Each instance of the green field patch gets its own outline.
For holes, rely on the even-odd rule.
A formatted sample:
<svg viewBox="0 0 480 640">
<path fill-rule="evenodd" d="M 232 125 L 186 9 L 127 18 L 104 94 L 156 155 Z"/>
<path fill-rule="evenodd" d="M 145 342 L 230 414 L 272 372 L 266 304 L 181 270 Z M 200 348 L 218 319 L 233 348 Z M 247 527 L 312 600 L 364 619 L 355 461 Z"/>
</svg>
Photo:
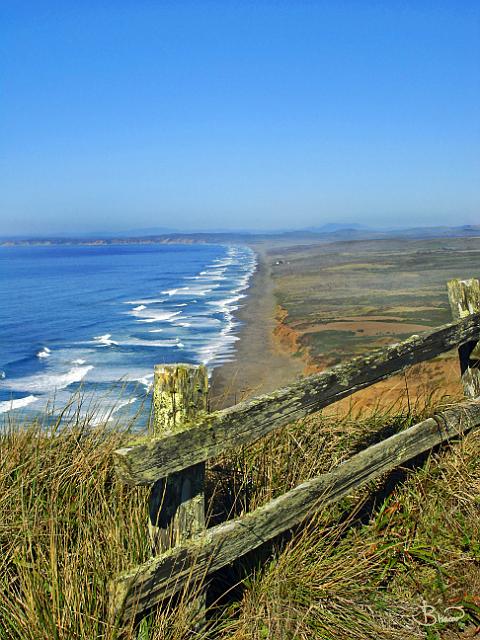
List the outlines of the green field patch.
<svg viewBox="0 0 480 640">
<path fill-rule="evenodd" d="M 380 263 L 347 263 L 345 264 L 327 267 L 324 269 L 327 271 L 333 272 L 353 270 L 353 271 L 364 270 L 372 270 L 394 268 L 396 264 Z"/>
</svg>

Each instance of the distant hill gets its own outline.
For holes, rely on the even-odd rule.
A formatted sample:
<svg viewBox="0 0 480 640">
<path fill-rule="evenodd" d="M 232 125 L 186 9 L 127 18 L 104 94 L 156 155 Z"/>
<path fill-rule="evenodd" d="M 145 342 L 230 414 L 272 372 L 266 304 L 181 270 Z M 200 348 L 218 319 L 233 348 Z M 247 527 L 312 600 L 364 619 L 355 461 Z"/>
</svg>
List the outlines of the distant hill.
<svg viewBox="0 0 480 640">
<path fill-rule="evenodd" d="M 454 227 L 439 226 L 435 227 L 419 227 L 402 229 L 382 230 L 369 229 L 360 225 L 336 225 L 332 223 L 321 227 L 317 230 L 303 230 L 262 233 L 246 232 L 212 232 L 190 233 L 171 232 L 167 233 L 139 233 L 151 231 L 150 229 L 138 230 L 138 236 L 133 233 L 129 235 L 115 234 L 108 235 L 100 234 L 93 234 L 89 236 L 63 237 L 0 238 L 0 244 L 4 246 L 11 245 L 50 245 L 73 244 L 105 245 L 112 244 L 149 244 L 224 243 L 251 243 L 269 240 L 294 240 L 300 242 L 325 242 L 367 240 L 394 238 L 419 239 L 457 237 L 473 237 L 480 236 L 480 225 L 465 225 Z M 326 231 L 325 228 L 334 230 Z"/>
<path fill-rule="evenodd" d="M 445 237 L 469 237 L 480 236 L 480 225 L 463 225 L 461 226 L 449 227 L 445 226 L 433 227 L 417 227 L 406 229 L 396 230 L 387 232 L 388 236 L 401 237 L 422 238 Z"/>
<path fill-rule="evenodd" d="M 334 233 L 339 231 L 362 230 L 368 230 L 369 228 L 365 225 L 354 223 L 329 223 L 316 227 L 314 226 L 305 228 L 305 231 L 313 233 Z"/>
</svg>

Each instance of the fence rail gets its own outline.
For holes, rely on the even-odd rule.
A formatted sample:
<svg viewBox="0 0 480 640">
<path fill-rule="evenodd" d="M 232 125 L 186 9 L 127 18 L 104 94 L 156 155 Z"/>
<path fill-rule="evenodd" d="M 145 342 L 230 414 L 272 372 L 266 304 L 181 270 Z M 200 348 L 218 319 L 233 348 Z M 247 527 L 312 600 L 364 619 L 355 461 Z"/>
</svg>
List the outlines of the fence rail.
<svg viewBox="0 0 480 640">
<path fill-rule="evenodd" d="M 119 476 L 128 484 L 153 485 L 150 506 L 150 526 L 156 533 L 152 541 L 155 557 L 112 580 L 110 587 L 112 615 L 125 619 L 140 614 L 181 589 L 190 580 L 199 580 L 303 521 L 322 505 L 334 502 L 371 480 L 444 442 L 480 426 L 480 402 L 474 401 L 457 405 L 358 453 L 332 471 L 305 482 L 254 511 L 236 519 L 205 530 L 203 511 L 204 462 L 238 446 L 250 444 L 273 430 L 316 411 L 377 382 L 399 373 L 407 367 L 430 359 L 455 347 L 459 349 L 460 366 L 465 396 L 476 399 L 480 393 L 480 370 L 472 360 L 475 347 L 480 339 L 480 281 L 474 280 L 448 282 L 449 298 L 455 322 L 376 351 L 302 380 L 288 387 L 209 415 L 205 412 L 205 369 L 180 365 L 156 371 L 154 394 L 155 424 L 154 435 L 116 451 L 114 457 Z"/>
<path fill-rule="evenodd" d="M 116 451 L 114 457 L 117 473 L 127 483 L 137 485 L 148 485 L 158 479 L 191 465 L 220 455 L 235 447 L 249 445 L 277 428 L 304 417 L 356 392 L 403 371 L 406 367 L 429 360 L 459 345 L 480 339 L 480 313 L 420 335 L 415 335 L 400 343 L 376 350 L 365 356 L 358 357 L 318 374 L 310 376 L 290 386 L 204 417 L 199 416 L 194 426 L 185 424 L 181 431 L 155 439 L 149 438 Z"/>
</svg>

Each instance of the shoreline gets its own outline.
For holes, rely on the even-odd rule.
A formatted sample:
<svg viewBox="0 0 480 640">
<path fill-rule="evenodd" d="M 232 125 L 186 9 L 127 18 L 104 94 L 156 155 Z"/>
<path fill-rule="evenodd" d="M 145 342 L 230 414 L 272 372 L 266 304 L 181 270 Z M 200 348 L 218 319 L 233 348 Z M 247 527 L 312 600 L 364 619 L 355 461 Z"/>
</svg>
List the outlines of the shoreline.
<svg viewBox="0 0 480 640">
<path fill-rule="evenodd" d="M 269 251 L 277 246 L 269 243 L 248 245 L 257 255 L 258 266 L 252 277 L 243 306 L 234 315 L 241 324 L 234 361 L 224 364 L 213 371 L 211 378 L 211 402 L 212 410 L 228 407 L 258 395 L 265 394 L 294 383 L 298 378 L 321 372 L 332 366 L 327 360 L 312 358 L 308 346 L 300 342 L 302 334 L 286 322 L 287 310 L 279 305 L 275 297 L 276 284 L 271 274 L 274 258 Z M 329 412 L 344 414 L 352 412 L 374 412 L 381 408 L 408 408 L 432 402 L 434 398 L 439 401 L 447 397 L 454 398 L 462 397 L 462 390 L 458 373 L 458 354 L 453 350 L 433 360 L 416 365 L 393 377 L 361 390 L 327 408 Z M 353 353 L 345 356 L 346 360 L 360 354 Z M 382 346 L 380 343 L 369 348 L 366 352 Z"/>
<path fill-rule="evenodd" d="M 257 259 L 257 268 L 251 277 L 251 283 L 246 292 L 247 297 L 243 306 L 236 312 L 235 317 L 241 324 L 234 361 L 226 363 L 214 370 L 211 377 L 211 400 L 213 409 L 225 408 L 257 395 L 267 393 L 292 383 L 303 373 L 305 364 L 303 360 L 281 350 L 274 332 L 277 325 L 276 315 L 276 302 L 274 294 L 274 285 L 271 275 L 267 253 L 268 245 L 249 246 L 255 252 Z"/>
</svg>

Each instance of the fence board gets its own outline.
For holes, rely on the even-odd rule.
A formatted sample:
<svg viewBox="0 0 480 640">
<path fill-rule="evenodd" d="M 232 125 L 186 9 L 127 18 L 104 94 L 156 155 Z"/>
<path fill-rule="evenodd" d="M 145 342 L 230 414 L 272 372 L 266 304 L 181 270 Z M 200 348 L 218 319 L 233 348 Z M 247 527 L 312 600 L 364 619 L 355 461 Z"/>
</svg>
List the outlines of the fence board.
<svg viewBox="0 0 480 640">
<path fill-rule="evenodd" d="M 470 402 L 455 406 L 407 429 L 355 455 L 332 471 L 302 484 L 245 516 L 210 529 L 189 542 L 171 550 L 118 577 L 110 585 L 112 613 L 121 618 L 138 614 L 176 592 L 189 582 L 201 579 L 207 574 L 226 565 L 281 533 L 295 526 L 324 505 L 334 502 L 371 480 L 441 443 L 459 435 L 471 428 L 480 426 L 480 402 Z"/>
<path fill-rule="evenodd" d="M 455 319 L 463 318 L 480 311 L 480 281 L 475 278 L 464 280 L 452 279 L 447 284 L 448 295 L 453 317 Z M 480 376 L 478 342 L 474 340 L 465 343 L 459 346 L 459 360 L 462 380 L 465 396 L 469 398 L 477 398 L 480 394 Z"/>
<path fill-rule="evenodd" d="M 461 320 L 408 339 L 400 343 L 376 350 L 365 356 L 358 357 L 318 374 L 310 376 L 290 386 L 212 414 L 197 422 L 193 427 L 160 439 L 144 439 L 118 450 L 114 454 L 115 464 L 120 477 L 129 484 L 150 484 L 162 477 L 221 454 L 233 448 L 251 443 L 275 429 L 301 418 L 379 381 L 401 372 L 407 367 L 430 359 L 457 346 L 480 338 L 480 314 L 476 313 Z"/>
</svg>

